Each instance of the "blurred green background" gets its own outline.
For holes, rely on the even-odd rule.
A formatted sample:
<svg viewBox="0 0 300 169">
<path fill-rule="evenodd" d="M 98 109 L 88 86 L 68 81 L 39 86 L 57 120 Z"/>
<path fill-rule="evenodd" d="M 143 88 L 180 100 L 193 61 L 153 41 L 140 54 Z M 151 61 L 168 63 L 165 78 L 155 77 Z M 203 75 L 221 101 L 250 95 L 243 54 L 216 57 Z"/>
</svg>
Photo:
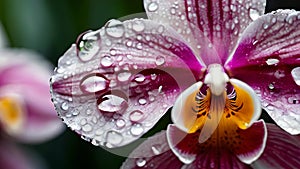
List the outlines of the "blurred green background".
<svg viewBox="0 0 300 169">
<path fill-rule="evenodd" d="M 72 0 L 0 0 L 0 21 L 3 25 L 10 42 L 10 47 L 18 47 L 31 49 L 38 52 L 55 65 L 59 57 L 69 48 L 71 44 L 75 42 L 78 35 L 83 32 L 90 29 L 94 30 L 103 26 L 109 19 L 117 18 L 136 13 L 144 12 L 142 0 Z M 42 158 L 48 166 L 49 169 L 107 169 L 119 168 L 125 159 L 110 153 L 83 140 L 76 134 L 68 129 L 63 134 L 51 141 L 38 145 L 25 145 L 35 150 Z M 281 8 L 291 8 L 300 10 L 300 0 L 269 0 L 267 4 L 267 12 Z M 161 122 L 147 135 L 150 135 L 166 127 L 170 117 L 167 114 Z"/>
</svg>

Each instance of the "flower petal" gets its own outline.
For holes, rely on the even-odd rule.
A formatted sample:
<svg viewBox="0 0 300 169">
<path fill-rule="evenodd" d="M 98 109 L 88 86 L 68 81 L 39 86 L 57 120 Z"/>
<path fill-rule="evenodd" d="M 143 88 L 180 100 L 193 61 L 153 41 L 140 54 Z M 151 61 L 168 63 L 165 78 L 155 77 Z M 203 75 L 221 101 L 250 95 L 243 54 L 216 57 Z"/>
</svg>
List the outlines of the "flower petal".
<svg viewBox="0 0 300 169">
<path fill-rule="evenodd" d="M 240 41 L 236 51 L 231 60 L 228 61 L 225 66 L 228 71 L 230 76 L 236 78 L 245 82 L 255 89 L 261 98 L 263 107 L 280 127 L 292 134 L 300 134 L 300 115 L 299 111 L 300 107 L 300 89 L 299 85 L 300 55 L 300 31 L 299 27 L 300 21 L 300 12 L 296 12 L 292 10 L 280 10 L 263 16 L 258 19 L 246 29 Z"/>
<path fill-rule="evenodd" d="M 19 99 L 13 99 L 8 102 L 7 106 L 16 104 L 20 109 L 18 117 L 22 119 L 22 124 L 17 132 L 13 133 L 8 133 L 22 141 L 29 142 L 38 142 L 45 141 L 55 136 L 63 131 L 64 127 L 61 122 L 56 113 L 50 99 L 49 86 L 48 81 L 50 77 L 50 71 L 51 69 L 50 64 L 38 58 L 41 57 L 34 53 L 24 50 L 1 50 L 0 55 L 1 55 L 0 62 L 0 98 L 12 98 L 11 96 L 17 97 Z"/>
<path fill-rule="evenodd" d="M 205 67 L 199 63 L 192 51 L 177 34 L 171 29 L 167 27 L 148 20 L 138 19 L 126 21 L 123 23 L 116 20 L 109 21 L 104 28 L 96 31 L 83 34 L 78 41 L 77 45 L 78 51 L 74 45 L 70 48 L 64 56 L 60 58 L 55 74 L 52 78 L 52 97 L 57 110 L 65 123 L 78 133 L 91 140 L 94 144 L 110 147 L 118 147 L 129 143 L 137 139 L 154 125 L 173 104 L 178 94 L 190 85 L 201 78 Z"/>
<path fill-rule="evenodd" d="M 209 1 L 205 0 L 158 0 L 144 0 L 144 4 L 148 17 L 152 20 L 170 25 L 190 43 L 197 56 L 202 59 L 205 64 L 208 65 L 212 63 L 224 63 L 235 47 L 239 36 L 250 23 L 260 15 L 264 14 L 264 9 L 266 2 L 265 0 L 246 0 L 242 1 L 218 0 L 213 0 Z"/>
<path fill-rule="evenodd" d="M 293 136 L 280 129 L 280 128 L 273 124 L 267 124 L 268 133 L 268 137 L 265 150 L 261 157 L 256 161 L 252 164 L 253 168 L 267 168 L 271 169 L 286 168 L 299 168 L 300 164 L 300 136 Z"/>
</svg>

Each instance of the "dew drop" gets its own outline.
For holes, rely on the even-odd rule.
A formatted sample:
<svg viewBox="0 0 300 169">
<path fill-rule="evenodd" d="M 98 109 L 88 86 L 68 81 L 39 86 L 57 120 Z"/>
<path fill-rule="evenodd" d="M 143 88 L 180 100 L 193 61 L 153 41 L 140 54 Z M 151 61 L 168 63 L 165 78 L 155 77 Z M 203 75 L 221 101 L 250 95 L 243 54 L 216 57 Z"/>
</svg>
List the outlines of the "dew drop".
<svg viewBox="0 0 300 169">
<path fill-rule="evenodd" d="M 269 89 L 272 90 L 275 88 L 274 84 L 270 83 L 268 86 Z"/>
<path fill-rule="evenodd" d="M 131 112 L 129 116 L 130 120 L 133 122 L 140 122 L 143 118 L 144 117 L 144 113 L 138 110 L 134 110 L 136 111 Z"/>
<path fill-rule="evenodd" d="M 295 82 L 299 87 L 300 85 L 300 67 L 298 67 L 294 68 L 291 72 L 291 74 Z"/>
<path fill-rule="evenodd" d="M 151 2 L 148 6 L 148 10 L 151 12 L 156 12 L 154 11 L 158 10 L 159 7 L 158 3 L 154 2 Z"/>
<path fill-rule="evenodd" d="M 135 124 L 131 126 L 133 127 L 130 128 L 130 132 L 133 136 L 137 136 L 141 135 L 144 131 L 143 127 L 139 124 Z"/>
<path fill-rule="evenodd" d="M 268 65 L 275 65 L 279 63 L 279 60 L 274 58 L 269 58 L 269 60 L 268 58 L 266 62 L 267 64 Z"/>
<path fill-rule="evenodd" d="M 109 144 L 116 145 L 120 144 L 123 140 L 123 136 L 119 133 L 115 131 L 109 131 L 108 133 L 107 131 L 106 139 Z"/>
<path fill-rule="evenodd" d="M 77 41 L 77 45 L 78 55 L 79 59 L 85 62 L 91 60 L 98 52 L 100 48 L 100 44 L 99 43 L 100 37 L 98 32 L 94 32 L 90 31 L 84 34 L 80 35 Z"/>
<path fill-rule="evenodd" d="M 165 62 L 165 58 L 161 56 L 158 56 L 156 59 L 156 65 L 158 65 L 159 66 L 164 64 Z"/>
<path fill-rule="evenodd" d="M 145 29 L 145 25 L 144 25 L 143 21 L 139 20 L 137 20 L 133 23 L 132 28 L 133 30 L 137 32 L 140 32 L 144 30 Z"/>
<path fill-rule="evenodd" d="M 137 74 L 134 79 L 135 81 L 139 83 L 144 82 L 145 78 L 145 76 L 141 74 Z"/>
<path fill-rule="evenodd" d="M 259 18 L 260 14 L 258 10 L 256 9 L 250 9 L 249 11 L 249 15 L 250 17 L 253 21 Z"/>
<path fill-rule="evenodd" d="M 84 92 L 90 93 L 94 93 L 104 91 L 108 88 L 109 82 L 103 75 L 99 74 L 91 74 L 93 75 L 89 75 L 82 79 L 81 83 L 80 84 L 80 89 Z"/>
<path fill-rule="evenodd" d="M 111 57 L 107 55 L 103 57 L 102 57 L 100 61 L 100 64 L 104 67 L 110 67 L 113 63 L 113 61 Z"/>
<path fill-rule="evenodd" d="M 109 113 L 119 112 L 126 109 L 128 105 L 126 100 L 123 98 L 115 95 L 109 94 L 110 95 L 105 95 L 105 96 L 98 100 L 98 109 L 103 112 L 111 112 Z"/>
<path fill-rule="evenodd" d="M 148 101 L 144 98 L 140 98 L 138 101 L 140 105 L 145 105 L 147 102 Z"/>
<path fill-rule="evenodd" d="M 151 148 L 152 152 L 156 155 L 159 155 L 161 152 L 161 145 L 157 144 L 156 144 L 152 146 Z"/>
<path fill-rule="evenodd" d="M 176 10 L 173 6 L 170 10 L 170 12 L 172 15 L 176 14 Z"/>
<path fill-rule="evenodd" d="M 118 128 L 122 128 L 125 127 L 126 123 L 125 120 L 121 119 L 119 119 L 116 121 L 116 125 Z"/>
<path fill-rule="evenodd" d="M 125 31 L 124 29 L 125 29 L 123 24 L 122 22 L 118 20 L 113 19 L 109 21 L 108 21 L 105 28 L 107 34 L 112 37 L 117 38 L 119 38 L 123 36 Z"/>
<path fill-rule="evenodd" d="M 117 77 L 119 81 L 123 82 L 128 81 L 131 76 L 131 73 L 129 72 L 122 72 L 120 73 L 119 73 Z"/>
<path fill-rule="evenodd" d="M 92 126 L 90 124 L 86 124 L 82 126 L 82 129 L 84 132 L 88 132 L 92 131 Z"/>
<path fill-rule="evenodd" d="M 61 105 L 61 109 L 65 111 L 67 111 L 69 107 L 68 103 L 67 102 L 63 102 Z"/>
<path fill-rule="evenodd" d="M 146 160 L 144 158 L 140 158 L 136 160 L 136 165 L 139 167 L 144 167 L 146 164 Z"/>
</svg>

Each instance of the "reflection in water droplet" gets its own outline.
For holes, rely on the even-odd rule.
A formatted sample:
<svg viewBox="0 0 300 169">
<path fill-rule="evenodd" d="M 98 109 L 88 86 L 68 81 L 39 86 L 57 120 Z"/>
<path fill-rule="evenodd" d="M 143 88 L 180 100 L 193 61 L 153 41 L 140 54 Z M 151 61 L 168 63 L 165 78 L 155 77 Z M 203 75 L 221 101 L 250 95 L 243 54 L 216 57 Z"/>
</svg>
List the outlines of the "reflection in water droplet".
<svg viewBox="0 0 300 169">
<path fill-rule="evenodd" d="M 148 6 L 148 10 L 151 12 L 153 12 L 157 10 L 159 6 L 158 3 L 154 2 L 151 2 Z"/>
<path fill-rule="evenodd" d="M 130 131 L 133 136 L 137 136 L 141 135 L 144 131 L 143 127 L 139 124 L 134 124 L 134 126 L 133 124 L 130 130 Z"/>
<path fill-rule="evenodd" d="M 133 30 L 137 32 L 140 32 L 144 30 L 145 29 L 145 25 L 144 25 L 143 21 L 139 20 L 137 20 L 133 23 L 132 28 Z"/>
<path fill-rule="evenodd" d="M 67 102 L 63 102 L 61 105 L 61 109 L 66 111 L 67 109 L 68 111 L 69 106 Z"/>
<path fill-rule="evenodd" d="M 267 64 L 268 65 L 277 65 L 280 61 L 277 59 L 273 58 L 269 58 L 269 60 L 268 58 L 266 62 Z"/>
<path fill-rule="evenodd" d="M 113 63 L 113 61 L 111 57 L 109 56 L 105 56 L 101 58 L 100 62 L 103 67 L 110 67 Z"/>
<path fill-rule="evenodd" d="M 249 15 L 252 20 L 255 20 L 259 18 L 260 14 L 258 10 L 256 9 L 250 9 L 249 11 Z"/>
<path fill-rule="evenodd" d="M 78 38 L 77 43 L 78 57 L 83 61 L 88 61 L 92 59 L 98 52 L 100 48 L 100 41 L 99 43 L 100 37 L 98 32 L 93 32 L 91 31 L 84 34 L 83 34 Z"/>
<path fill-rule="evenodd" d="M 122 22 L 118 20 L 113 19 L 107 22 L 109 23 L 106 24 L 106 28 L 105 29 L 107 34 L 112 37 L 117 38 L 119 38 L 123 36 L 125 31 L 124 28 L 124 26 Z"/>
<path fill-rule="evenodd" d="M 142 158 L 140 158 L 136 160 L 136 164 L 138 167 L 142 167 L 146 165 L 146 160 Z"/>
<path fill-rule="evenodd" d="M 297 68 L 294 68 L 291 72 L 293 78 L 295 82 L 299 87 L 300 85 L 300 67 L 295 67 Z"/>
<path fill-rule="evenodd" d="M 103 112 L 109 112 L 113 113 L 115 112 L 119 112 L 127 108 L 128 105 L 126 100 L 124 98 L 114 95 L 106 95 L 100 99 L 98 105 L 98 109 Z"/>
<path fill-rule="evenodd" d="M 111 145 L 116 145 L 120 144 L 123 140 L 123 136 L 119 133 L 115 131 L 111 131 L 107 132 L 106 138 L 108 143 L 113 144 Z"/>
<path fill-rule="evenodd" d="M 129 116 L 130 120 L 133 122 L 140 122 L 140 120 L 142 120 L 144 116 L 144 113 L 138 110 L 134 110 L 136 111 L 131 112 Z"/>
<path fill-rule="evenodd" d="M 158 56 L 156 59 L 156 65 L 158 65 L 159 66 L 164 64 L 165 62 L 165 58 L 161 56 Z"/>
<path fill-rule="evenodd" d="M 83 92 L 92 93 L 94 93 L 106 90 L 109 84 L 108 80 L 102 75 L 100 74 L 91 74 L 82 79 L 81 84 L 80 82 L 80 87 Z"/>
<path fill-rule="evenodd" d="M 129 72 L 122 72 L 118 74 L 118 80 L 122 82 L 128 81 L 131 76 L 131 73 Z"/>
</svg>

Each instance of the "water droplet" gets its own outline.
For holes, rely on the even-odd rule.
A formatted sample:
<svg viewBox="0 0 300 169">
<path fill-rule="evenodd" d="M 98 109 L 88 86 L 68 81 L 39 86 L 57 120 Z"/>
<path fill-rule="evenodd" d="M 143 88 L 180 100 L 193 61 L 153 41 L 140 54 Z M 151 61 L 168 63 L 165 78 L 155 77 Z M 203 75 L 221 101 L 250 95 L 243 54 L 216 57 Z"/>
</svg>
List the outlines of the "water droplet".
<svg viewBox="0 0 300 169">
<path fill-rule="evenodd" d="M 131 112 L 129 116 L 130 120 L 133 122 L 140 122 L 143 118 L 144 117 L 144 113 L 138 110 L 134 110 L 136 111 Z"/>
<path fill-rule="evenodd" d="M 164 64 L 165 62 L 165 58 L 161 56 L 158 56 L 156 59 L 156 65 L 158 65 L 159 66 Z"/>
<path fill-rule="evenodd" d="M 161 145 L 157 144 L 156 144 L 151 147 L 152 151 L 155 155 L 159 155 L 161 152 L 161 147 L 162 149 Z"/>
<path fill-rule="evenodd" d="M 63 102 L 61 105 L 61 109 L 65 111 L 68 110 L 69 106 L 67 102 Z"/>
<path fill-rule="evenodd" d="M 136 160 L 136 165 L 139 167 L 144 167 L 146 164 L 146 160 L 144 158 L 140 158 Z"/>
<path fill-rule="evenodd" d="M 274 58 L 269 58 L 269 60 L 268 58 L 266 62 L 267 64 L 268 65 L 275 65 L 279 63 L 279 60 Z"/>
<path fill-rule="evenodd" d="M 80 125 L 82 125 L 82 126 L 86 124 L 87 124 L 87 120 L 84 118 L 80 120 Z"/>
<path fill-rule="evenodd" d="M 145 105 L 147 102 L 148 101 L 144 98 L 140 98 L 138 101 L 140 105 Z"/>
<path fill-rule="evenodd" d="M 92 131 L 92 126 L 90 124 L 86 124 L 82 126 L 82 129 L 84 132 L 88 132 Z"/>
<path fill-rule="evenodd" d="M 113 63 L 113 61 L 111 57 L 107 55 L 103 57 L 102 57 L 100 61 L 100 64 L 104 67 L 110 67 Z"/>
<path fill-rule="evenodd" d="M 263 24 L 263 28 L 266 29 L 270 28 L 269 27 L 269 25 L 267 24 Z"/>
<path fill-rule="evenodd" d="M 136 124 L 132 125 L 132 126 L 130 130 L 131 134 L 135 136 L 137 136 L 141 135 L 144 131 L 143 127 L 139 124 Z"/>
<path fill-rule="evenodd" d="M 116 125 L 118 128 L 122 128 L 125 127 L 126 123 L 125 120 L 121 119 L 119 119 L 116 121 Z"/>
<path fill-rule="evenodd" d="M 113 19 L 109 21 L 108 21 L 105 27 L 106 33 L 110 36 L 115 38 L 119 38 L 123 36 L 125 31 L 124 28 L 124 26 L 122 22 L 118 20 Z"/>
<path fill-rule="evenodd" d="M 170 10 L 170 12 L 172 15 L 176 14 L 176 10 L 173 6 Z"/>
<path fill-rule="evenodd" d="M 131 76 L 131 73 L 129 72 L 122 72 L 120 73 L 119 73 L 117 77 L 119 81 L 123 82 L 128 81 Z"/>
<path fill-rule="evenodd" d="M 293 78 L 295 82 L 299 87 L 300 85 L 300 67 L 295 67 L 297 68 L 294 68 L 291 72 Z"/>
<path fill-rule="evenodd" d="M 143 21 L 139 20 L 138 20 L 134 21 L 134 22 L 132 26 L 132 29 L 137 32 L 140 32 L 144 30 L 145 29 L 145 25 L 144 25 Z"/>
<path fill-rule="evenodd" d="M 134 81 L 135 79 L 135 81 L 140 83 L 144 81 L 145 80 L 145 76 L 141 74 L 137 74 L 135 77 Z"/>
<path fill-rule="evenodd" d="M 260 14 L 258 10 L 256 9 L 250 9 L 249 11 L 249 15 L 252 20 L 255 20 L 259 18 Z"/>
<path fill-rule="evenodd" d="M 148 9 L 150 12 L 153 12 L 159 9 L 157 8 L 159 7 L 158 3 L 154 2 L 151 2 L 150 4 L 149 2 Z"/>
<path fill-rule="evenodd" d="M 77 39 L 77 43 L 78 57 L 83 61 L 88 61 L 92 59 L 98 52 L 100 48 L 100 44 L 99 43 L 100 37 L 98 32 L 94 32 L 90 31 L 88 32 L 83 34 L 79 36 L 78 41 Z"/>
<path fill-rule="evenodd" d="M 270 90 L 273 90 L 275 88 L 274 84 L 270 83 L 268 87 L 269 87 Z"/>
<path fill-rule="evenodd" d="M 83 78 L 80 84 L 80 87 L 83 92 L 92 93 L 94 93 L 104 91 L 108 88 L 109 82 L 103 75 L 99 74 L 92 74 Z"/>
<path fill-rule="evenodd" d="M 121 143 L 123 140 L 123 136 L 119 133 L 115 131 L 110 131 L 108 132 L 107 133 L 106 138 L 107 142 L 113 145 L 117 145 Z"/>
<path fill-rule="evenodd" d="M 126 109 L 128 105 L 126 100 L 123 98 L 116 95 L 108 94 L 110 95 L 105 95 L 105 96 L 98 100 L 98 109 L 103 112 L 109 112 L 111 113 L 118 112 L 122 111 Z"/>
</svg>

